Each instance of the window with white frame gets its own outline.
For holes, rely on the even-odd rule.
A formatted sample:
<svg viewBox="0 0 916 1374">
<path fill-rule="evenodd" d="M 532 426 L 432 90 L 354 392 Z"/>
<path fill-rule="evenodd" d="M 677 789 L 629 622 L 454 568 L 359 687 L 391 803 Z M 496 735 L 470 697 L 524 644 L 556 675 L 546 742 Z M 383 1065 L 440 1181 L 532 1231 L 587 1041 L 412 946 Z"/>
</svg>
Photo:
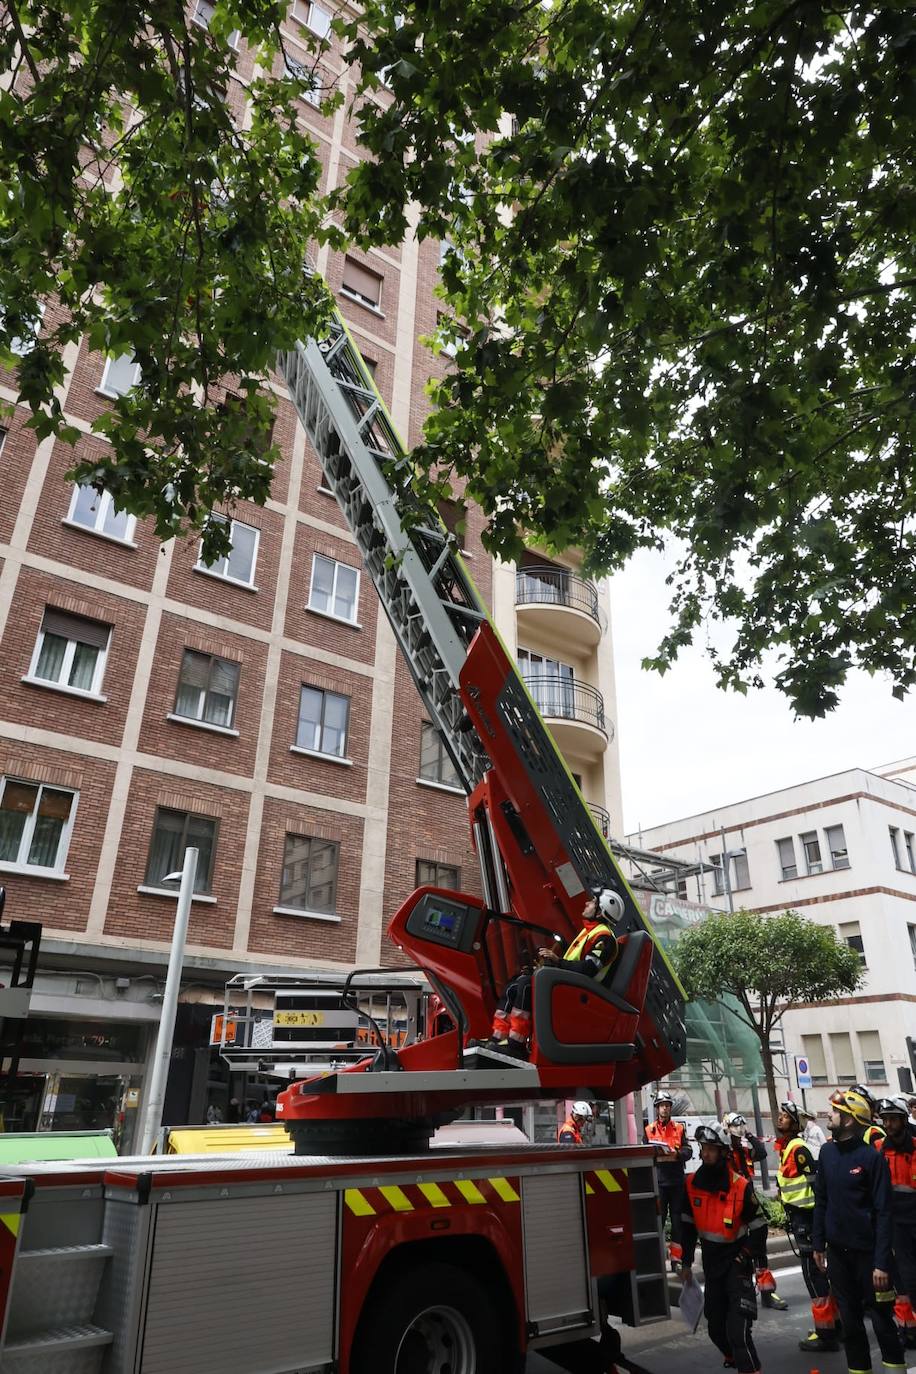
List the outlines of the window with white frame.
<svg viewBox="0 0 916 1374">
<path fill-rule="evenodd" d="M 858 1031 L 859 1048 L 863 1061 L 866 1083 L 886 1083 L 888 1078 L 879 1034 L 877 1030 Z"/>
<path fill-rule="evenodd" d="M 914 854 L 914 833 L 904 831 L 904 842 L 908 865 L 911 872 L 916 873 L 916 854 Z"/>
<path fill-rule="evenodd" d="M 889 827 L 889 834 L 893 857 L 896 868 L 903 869 L 901 858 L 900 833 L 899 828 L 893 827 Z"/>
<path fill-rule="evenodd" d="M 296 746 L 302 749 L 339 758 L 346 756 L 350 701 L 349 696 L 303 684 L 301 688 L 296 737 Z"/>
<path fill-rule="evenodd" d="M 312 0 L 294 0 L 293 9 L 293 17 L 308 28 L 320 38 L 326 38 L 330 31 L 332 15 L 328 9 Z"/>
<path fill-rule="evenodd" d="M 415 868 L 415 887 L 430 886 L 445 888 L 453 891 L 460 889 L 460 868 L 454 865 L 417 858 Z"/>
<path fill-rule="evenodd" d="M 850 864 L 843 825 L 828 826 L 824 831 L 828 850 L 830 855 L 832 868 L 836 870 L 849 868 Z"/>
<path fill-rule="evenodd" d="M 860 925 L 858 921 L 839 923 L 839 937 L 851 949 L 857 953 L 863 966 L 867 965 Z"/>
<path fill-rule="evenodd" d="M 209 29 L 215 8 L 214 0 L 196 0 L 191 15 L 192 22 L 205 29 Z M 240 36 L 239 30 L 233 30 L 227 40 L 230 47 L 238 48 Z"/>
<path fill-rule="evenodd" d="M 320 107 L 322 99 L 322 86 L 320 74 L 315 68 L 293 57 L 287 53 L 284 58 L 284 63 L 287 73 L 297 82 L 301 98 L 314 107 Z"/>
<path fill-rule="evenodd" d="M 799 836 L 805 860 L 806 871 L 809 875 L 823 873 L 823 862 L 819 838 L 817 832 L 807 832 Z"/>
<path fill-rule="evenodd" d="M 382 286 L 383 280 L 382 276 L 359 263 L 354 259 L 347 257 L 345 258 L 341 292 L 372 309 L 379 310 L 381 306 Z"/>
<path fill-rule="evenodd" d="M 89 531 L 120 542 L 131 542 L 135 529 L 135 519 L 129 512 L 118 510 L 110 493 L 106 491 L 100 492 L 90 485 L 76 485 L 74 490 L 67 518 L 70 523 L 77 524 Z"/>
<path fill-rule="evenodd" d="M 915 969 L 916 967 L 916 925 L 908 924 L 908 930 L 910 949 L 913 959 Z"/>
<path fill-rule="evenodd" d="M 575 718 L 575 677 L 573 665 L 560 660 L 556 660 L 520 645 L 517 650 L 517 664 L 535 703 L 542 714 L 556 717 Z"/>
<path fill-rule="evenodd" d="M 359 571 L 347 564 L 341 563 L 332 558 L 315 553 L 313 559 L 308 605 L 310 609 L 352 624 L 357 624 L 359 586 Z"/>
<path fill-rule="evenodd" d="M 78 793 L 38 783 L 3 776 L 0 784 L 0 863 L 47 873 L 61 873 L 64 869 Z"/>
<path fill-rule="evenodd" d="M 38 314 L 36 319 L 22 322 L 26 325 L 23 333 L 10 339 L 8 346 L 11 352 L 20 357 L 24 356 L 32 351 L 40 333 L 46 309 L 45 301 L 38 301 L 37 306 Z M 0 319 L 4 318 L 5 313 L 0 309 Z"/>
<path fill-rule="evenodd" d="M 335 841 L 288 833 L 285 838 L 284 857 L 281 879 L 279 905 L 282 909 L 315 913 L 321 915 L 335 915 L 339 862 L 339 844 Z"/>
<path fill-rule="evenodd" d="M 29 677 L 66 689 L 96 695 L 100 693 L 112 628 L 101 622 L 47 607 L 44 613 L 29 672 Z"/>
<path fill-rule="evenodd" d="M 223 555 L 207 566 L 198 555 L 197 569 L 245 586 L 253 586 L 259 541 L 259 529 L 232 518 L 229 522 L 230 526 L 231 549 L 228 555 Z M 226 517 L 215 514 L 209 518 L 226 524 Z"/>
<path fill-rule="evenodd" d="M 0 425 L 0 454 L 2 454 L 8 435 L 8 430 L 4 427 Z"/>
<path fill-rule="evenodd" d="M 131 353 L 114 357 L 107 357 L 99 387 L 101 392 L 109 396 L 124 396 L 138 383 L 140 370 Z"/>
<path fill-rule="evenodd" d="M 421 733 L 419 779 L 452 788 L 459 788 L 460 784 L 456 771 L 440 734 L 431 723 L 424 721 L 421 725 Z"/>
<path fill-rule="evenodd" d="M 798 869 L 793 837 L 785 837 L 776 840 L 776 844 L 782 880 L 789 880 L 798 877 Z"/>
<path fill-rule="evenodd" d="M 801 1036 L 803 1054 L 808 1060 L 813 1085 L 821 1085 L 828 1082 L 828 1076 L 822 1034 Z"/>
<path fill-rule="evenodd" d="M 211 892 L 214 860 L 218 823 L 216 819 L 190 812 L 159 806 L 156 810 L 145 879 L 146 886 L 161 887 L 167 876 L 182 871 L 186 847 L 198 848 L 199 853 L 194 892 L 205 895 Z"/>
<path fill-rule="evenodd" d="M 731 891 L 735 892 L 751 887 L 746 849 L 728 851 L 728 879 Z M 708 857 L 710 862 L 714 867 L 713 878 L 715 895 L 721 895 L 726 891 L 721 854 L 713 854 Z"/>
<path fill-rule="evenodd" d="M 850 1036 L 848 1032 L 838 1032 L 829 1035 L 836 1077 L 835 1081 L 839 1084 L 854 1083 L 857 1078 Z"/>
<path fill-rule="evenodd" d="M 240 673 L 240 663 L 186 648 L 183 655 L 173 714 L 184 718 L 225 728 L 231 728 L 236 706 Z"/>
</svg>

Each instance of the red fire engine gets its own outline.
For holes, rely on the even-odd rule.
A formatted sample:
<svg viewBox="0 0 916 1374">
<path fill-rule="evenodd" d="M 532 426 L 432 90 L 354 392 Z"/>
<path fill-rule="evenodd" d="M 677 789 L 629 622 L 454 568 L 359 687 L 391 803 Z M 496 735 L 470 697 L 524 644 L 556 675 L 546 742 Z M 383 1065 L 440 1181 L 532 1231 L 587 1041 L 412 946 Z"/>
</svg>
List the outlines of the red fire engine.
<svg viewBox="0 0 916 1374">
<path fill-rule="evenodd" d="M 389 1036 L 377 1023 L 369 1050 L 354 1036 L 349 1053 L 306 1054 L 277 1104 L 296 1153 L 252 1157 L 158 1158 L 15 1168 L 0 1186 L 0 1295 L 3 1374 L 320 1374 L 503 1374 L 534 1348 L 572 1371 L 611 1368 L 614 1315 L 633 1323 L 667 1316 L 667 1291 L 652 1152 L 642 1147 L 586 1148 L 522 1143 L 487 1147 L 431 1138 L 471 1105 L 594 1097 L 612 1101 L 668 1073 L 686 1057 L 682 991 L 496 633 L 447 531 L 413 494 L 410 465 L 355 345 L 339 323 L 324 342 L 301 345 L 278 360 L 305 429 L 349 524 L 425 704 L 465 790 L 484 897 L 426 887 L 413 893 L 391 920 L 389 932 L 434 993 L 437 1010 L 422 1034 Z M 525 1061 L 482 1046 L 506 983 L 541 945 L 576 937 L 587 895 L 599 889 L 612 895 L 620 954 L 603 982 L 555 965 L 534 969 L 531 1043 Z M 356 973 L 334 994 L 341 1007 L 359 1007 Z"/>
</svg>

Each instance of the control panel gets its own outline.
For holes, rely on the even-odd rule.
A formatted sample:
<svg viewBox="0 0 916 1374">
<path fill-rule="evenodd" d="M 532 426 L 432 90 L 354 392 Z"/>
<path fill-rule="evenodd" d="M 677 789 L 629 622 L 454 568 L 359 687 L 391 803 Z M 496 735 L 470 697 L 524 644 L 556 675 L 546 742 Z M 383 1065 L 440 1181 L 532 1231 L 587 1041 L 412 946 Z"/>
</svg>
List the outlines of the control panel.
<svg viewBox="0 0 916 1374">
<path fill-rule="evenodd" d="M 462 902 L 458 899 L 427 892 L 417 903 L 407 919 L 406 930 L 417 939 L 433 944 L 446 946 L 466 953 L 472 950 L 478 931 L 482 914 L 480 908 Z"/>
</svg>

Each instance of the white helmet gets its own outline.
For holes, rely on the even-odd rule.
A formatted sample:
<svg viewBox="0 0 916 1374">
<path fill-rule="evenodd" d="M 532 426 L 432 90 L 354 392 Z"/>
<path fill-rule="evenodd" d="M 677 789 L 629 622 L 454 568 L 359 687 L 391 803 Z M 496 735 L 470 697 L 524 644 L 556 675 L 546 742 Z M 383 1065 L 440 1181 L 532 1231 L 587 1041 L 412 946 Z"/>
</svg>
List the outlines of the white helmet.
<svg viewBox="0 0 916 1374">
<path fill-rule="evenodd" d="M 747 1122 L 746 1118 L 742 1113 L 736 1112 L 730 1112 L 725 1115 L 722 1123 L 726 1130 L 733 1134 L 740 1134 L 741 1130 L 747 1126 Z"/>
<path fill-rule="evenodd" d="M 696 1128 L 695 1139 L 699 1144 L 708 1143 L 713 1143 L 727 1149 L 732 1148 L 728 1132 L 718 1121 L 709 1125 L 701 1124 Z"/>
<path fill-rule="evenodd" d="M 610 887 L 594 888 L 593 895 L 596 901 L 598 911 L 605 917 L 612 921 L 617 921 L 623 918 L 625 911 L 624 899 Z"/>
<path fill-rule="evenodd" d="M 575 1101 L 572 1105 L 571 1112 L 573 1116 L 587 1120 L 592 1118 L 593 1114 L 591 1106 L 586 1101 Z"/>
</svg>

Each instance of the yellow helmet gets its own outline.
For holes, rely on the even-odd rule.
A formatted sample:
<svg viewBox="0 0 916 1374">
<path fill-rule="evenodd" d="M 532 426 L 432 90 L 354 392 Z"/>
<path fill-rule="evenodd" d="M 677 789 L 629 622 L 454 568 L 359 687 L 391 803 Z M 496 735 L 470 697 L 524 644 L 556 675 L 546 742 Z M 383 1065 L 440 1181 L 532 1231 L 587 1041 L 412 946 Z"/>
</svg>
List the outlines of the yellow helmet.
<svg viewBox="0 0 916 1374">
<path fill-rule="evenodd" d="M 868 1126 L 872 1123 L 872 1113 L 869 1103 L 862 1094 L 854 1090 L 839 1090 L 831 1095 L 830 1102 L 836 1109 L 852 1117 L 859 1125 Z"/>
</svg>

